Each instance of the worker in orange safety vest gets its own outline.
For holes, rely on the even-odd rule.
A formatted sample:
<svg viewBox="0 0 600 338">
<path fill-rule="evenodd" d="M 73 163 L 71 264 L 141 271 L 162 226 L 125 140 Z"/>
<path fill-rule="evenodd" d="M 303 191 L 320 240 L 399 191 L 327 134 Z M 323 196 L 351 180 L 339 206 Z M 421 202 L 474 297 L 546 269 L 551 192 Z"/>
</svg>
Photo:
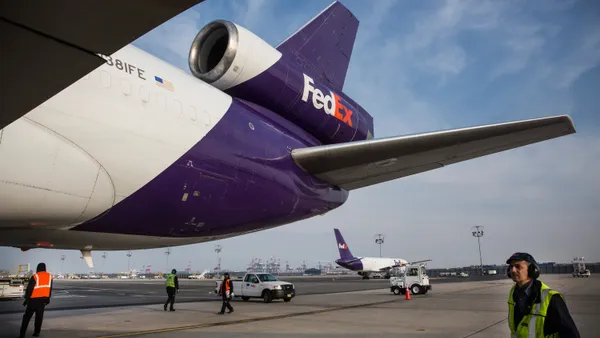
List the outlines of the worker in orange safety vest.
<svg viewBox="0 0 600 338">
<path fill-rule="evenodd" d="M 21 338 L 25 337 L 25 336 L 29 322 L 35 312 L 35 316 L 34 331 L 33 336 L 37 337 L 40 333 L 42 324 L 45 306 L 50 303 L 52 288 L 52 275 L 46 271 L 46 267 L 45 263 L 39 263 L 37 267 L 36 272 L 29 280 L 25 296 L 25 300 L 23 304 L 26 308 L 23 318 L 20 333 Z"/>
<path fill-rule="evenodd" d="M 232 282 L 228 273 L 225 273 L 223 281 L 220 286 L 219 293 L 222 297 L 222 306 L 221 311 L 217 314 L 225 314 L 225 308 L 229 309 L 228 313 L 232 313 L 234 310 L 230 303 L 230 301 L 233 296 L 233 286 Z"/>
</svg>

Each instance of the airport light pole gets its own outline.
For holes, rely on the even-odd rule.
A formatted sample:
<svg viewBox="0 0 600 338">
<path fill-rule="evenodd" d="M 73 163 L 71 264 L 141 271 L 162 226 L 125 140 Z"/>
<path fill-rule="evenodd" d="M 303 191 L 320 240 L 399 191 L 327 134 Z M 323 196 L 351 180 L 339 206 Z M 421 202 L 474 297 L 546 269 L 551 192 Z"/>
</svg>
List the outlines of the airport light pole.
<svg viewBox="0 0 600 338">
<path fill-rule="evenodd" d="M 375 239 L 375 243 L 380 245 L 380 257 L 382 257 L 381 247 L 384 242 L 384 235 L 382 234 L 376 234 L 377 238 Z"/>
<path fill-rule="evenodd" d="M 128 251 L 126 255 L 127 255 L 128 259 L 128 274 L 130 271 L 130 259 L 132 255 L 132 252 L 130 251 Z"/>
<path fill-rule="evenodd" d="M 220 245 L 215 245 L 214 251 L 216 252 L 218 260 L 217 271 L 217 278 L 221 277 L 220 276 L 221 268 L 221 262 L 220 253 L 222 250 L 222 246 Z"/>
<path fill-rule="evenodd" d="M 66 256 L 65 255 L 61 255 L 61 273 L 64 273 L 63 269 L 63 265 L 66 258 Z"/>
<path fill-rule="evenodd" d="M 105 260 L 107 256 L 107 254 L 105 251 L 102 256 L 103 260 L 103 269 L 101 270 L 104 270 L 105 267 Z M 104 271 L 103 272 L 103 273 L 107 273 Z"/>
<path fill-rule="evenodd" d="M 472 235 L 477 238 L 478 242 L 479 251 L 480 261 L 480 274 L 483 275 L 483 268 L 482 259 L 480 242 L 480 238 L 483 237 L 484 233 L 483 229 L 485 228 L 482 226 L 475 226 L 471 228 L 472 232 Z"/>
<path fill-rule="evenodd" d="M 172 249 L 168 248 L 165 250 L 166 260 L 166 265 L 165 272 L 168 273 L 169 273 L 168 264 L 169 258 L 170 252 L 171 254 L 171 250 Z"/>
</svg>

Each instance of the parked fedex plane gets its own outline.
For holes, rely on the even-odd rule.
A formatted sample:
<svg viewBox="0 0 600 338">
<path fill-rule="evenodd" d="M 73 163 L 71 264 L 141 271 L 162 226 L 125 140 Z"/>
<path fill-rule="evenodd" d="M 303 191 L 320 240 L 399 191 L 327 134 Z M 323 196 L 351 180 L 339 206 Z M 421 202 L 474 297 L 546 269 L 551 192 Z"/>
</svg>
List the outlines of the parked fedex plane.
<svg viewBox="0 0 600 338">
<path fill-rule="evenodd" d="M 364 257 L 357 257 L 353 256 L 346 241 L 344 239 L 339 229 L 335 228 L 334 231 L 340 256 L 335 262 L 340 266 L 347 269 L 358 272 L 359 275 L 363 276 L 363 279 L 369 279 L 369 276 L 373 273 L 385 273 L 385 278 L 390 278 L 390 270 L 397 268 L 401 268 L 406 265 L 416 263 L 425 262 L 431 260 L 425 260 L 413 262 L 409 262 L 401 258 Z"/>
<path fill-rule="evenodd" d="M 239 24 L 216 19 L 200 30 L 189 48 L 190 74 L 128 43 L 199 1 L 146 1 L 142 4 L 122 2 L 118 11 L 103 2 L 72 2 L 65 6 L 54 6 L 53 2 L 27 5 L 24 1 L 3 2 L 0 9 L 0 27 L 4 52 L 2 59 L 2 99 L 0 105 L 0 206 L 0 245 L 27 248 L 78 249 L 91 267 L 91 251 L 155 248 L 211 241 L 284 225 L 326 213 L 345 204 L 350 191 L 514 148 L 575 133 L 573 122 L 567 115 L 395 137 L 374 139 L 374 118 L 343 91 L 359 21 L 341 2 L 336 1 L 274 48 Z"/>
</svg>

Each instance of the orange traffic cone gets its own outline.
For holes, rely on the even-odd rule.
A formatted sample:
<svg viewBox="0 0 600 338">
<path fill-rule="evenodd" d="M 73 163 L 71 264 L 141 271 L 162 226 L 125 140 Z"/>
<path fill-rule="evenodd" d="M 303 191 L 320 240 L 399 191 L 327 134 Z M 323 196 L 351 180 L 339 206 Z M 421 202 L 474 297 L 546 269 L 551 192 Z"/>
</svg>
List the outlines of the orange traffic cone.
<svg viewBox="0 0 600 338">
<path fill-rule="evenodd" d="M 411 300 L 411 296 L 410 295 L 409 290 L 407 287 L 405 290 L 405 300 Z"/>
</svg>

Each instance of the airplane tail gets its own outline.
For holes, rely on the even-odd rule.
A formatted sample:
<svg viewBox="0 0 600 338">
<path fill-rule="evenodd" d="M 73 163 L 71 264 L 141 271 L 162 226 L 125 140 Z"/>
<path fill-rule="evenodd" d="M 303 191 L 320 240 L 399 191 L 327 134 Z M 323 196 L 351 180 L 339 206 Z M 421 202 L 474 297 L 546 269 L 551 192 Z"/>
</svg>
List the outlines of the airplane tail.
<svg viewBox="0 0 600 338">
<path fill-rule="evenodd" d="M 334 230 L 336 238 L 338 248 L 341 260 L 351 260 L 355 258 L 350 251 L 348 246 L 340 232 L 339 229 L 335 228 Z"/>
<path fill-rule="evenodd" d="M 229 21 L 217 20 L 210 22 L 199 31 L 192 44 L 188 60 L 191 72 L 196 77 L 223 91 L 260 114 L 276 113 L 302 129 L 323 144 L 335 144 L 374 138 L 374 119 L 367 111 L 343 92 L 344 85 L 359 25 L 358 19 L 340 1 L 335 1 L 316 16 L 274 48 L 246 28 Z M 206 62 L 207 54 L 212 61 Z"/>
<path fill-rule="evenodd" d="M 359 24 L 358 19 L 343 5 L 339 1 L 335 1 L 276 47 L 282 54 L 282 58 L 287 62 L 296 66 L 302 71 L 320 82 L 330 85 L 332 89 L 341 91 L 344 84 Z"/>
<path fill-rule="evenodd" d="M 294 66 L 314 80 L 327 85 L 333 90 L 342 92 L 350 62 L 359 25 L 359 21 L 348 8 L 336 0 L 275 48 L 282 53 L 281 59 L 286 63 Z M 364 133 L 369 139 L 374 137 L 374 124 L 373 117 L 356 102 L 344 94 L 344 99 L 357 109 L 354 113 L 356 124 L 365 129 Z M 323 127 L 322 118 L 318 120 L 319 128 Z M 327 135 L 334 134 L 332 130 L 328 130 Z"/>
</svg>

